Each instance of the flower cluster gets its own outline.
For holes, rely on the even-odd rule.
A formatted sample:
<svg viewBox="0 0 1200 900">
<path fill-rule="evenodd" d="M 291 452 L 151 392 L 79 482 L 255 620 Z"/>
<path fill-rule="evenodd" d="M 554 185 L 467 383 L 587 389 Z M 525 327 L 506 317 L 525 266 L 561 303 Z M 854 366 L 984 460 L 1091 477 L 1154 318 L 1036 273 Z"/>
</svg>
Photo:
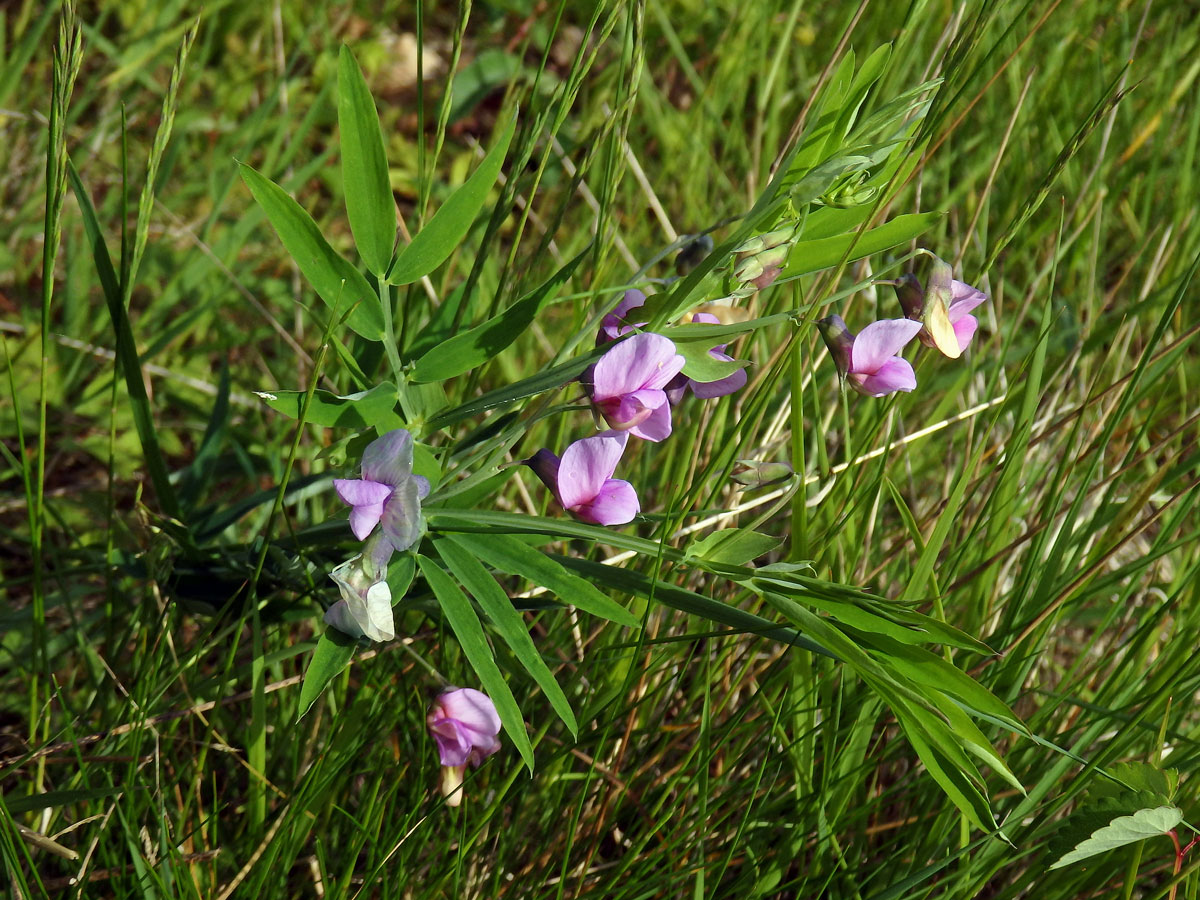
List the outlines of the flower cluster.
<svg viewBox="0 0 1200 900">
<path fill-rule="evenodd" d="M 714 382 L 697 382 L 682 374 L 685 361 L 669 338 L 650 332 L 632 333 L 647 323 L 628 320 L 647 299 L 641 291 L 629 290 L 615 309 L 603 318 L 596 339 L 597 347 L 616 342 L 581 379 L 597 415 L 610 430 L 568 445 L 561 458 L 544 448 L 525 461 L 563 507 L 583 521 L 604 525 L 628 524 L 640 511 L 640 503 L 632 484 L 613 477 L 630 435 L 651 442 L 661 442 L 671 435 L 671 408 L 681 402 L 688 390 L 700 398 L 720 397 L 740 389 L 747 380 L 743 369 Z M 709 350 L 714 359 L 731 362 L 723 344 Z M 691 320 L 696 323 L 718 324 L 717 317 L 699 312 Z"/>
<path fill-rule="evenodd" d="M 989 298 L 982 292 L 953 278 L 949 265 L 935 257 L 925 289 L 914 275 L 908 274 L 893 283 L 905 318 L 876 321 L 868 325 L 855 336 L 838 315 L 831 315 L 819 321 L 817 327 L 830 353 L 840 377 L 855 390 L 868 396 L 879 397 L 898 391 L 913 391 L 917 384 L 912 365 L 899 354 L 913 338 L 951 358 L 958 358 L 970 344 L 979 323 L 970 312 Z"/>
<path fill-rule="evenodd" d="M 387 565 L 393 553 L 406 551 L 419 540 L 423 527 L 420 504 L 430 491 L 429 481 L 412 473 L 413 441 L 409 432 L 399 429 L 384 434 L 366 447 L 361 460 L 361 479 L 335 479 L 334 484 L 340 498 L 351 507 L 350 526 L 356 538 L 366 542 L 362 553 L 334 569 L 331 576 L 340 589 L 341 599 L 327 610 L 324 621 L 353 637 L 377 641 L 390 641 L 395 637 L 391 603 L 391 593 L 386 581 Z"/>
</svg>

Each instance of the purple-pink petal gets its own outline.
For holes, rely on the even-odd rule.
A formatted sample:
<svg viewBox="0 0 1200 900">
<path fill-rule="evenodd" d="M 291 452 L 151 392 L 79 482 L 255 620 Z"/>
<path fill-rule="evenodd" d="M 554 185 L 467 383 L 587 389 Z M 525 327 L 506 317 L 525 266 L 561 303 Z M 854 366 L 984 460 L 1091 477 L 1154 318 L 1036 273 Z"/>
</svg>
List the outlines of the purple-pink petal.
<svg viewBox="0 0 1200 900">
<path fill-rule="evenodd" d="M 626 446 L 627 436 L 621 433 L 607 432 L 602 434 L 575 442 L 565 449 L 557 473 L 557 492 L 560 501 L 565 508 L 572 509 L 592 501 L 599 493 L 607 480 L 611 478 Z"/>
<path fill-rule="evenodd" d="M 446 716 L 455 720 L 473 732 L 495 735 L 500 731 L 501 721 L 493 703 L 487 695 L 480 691 L 470 688 L 459 688 L 444 693 L 437 699 L 436 704 Z"/>
<path fill-rule="evenodd" d="M 335 479 L 334 484 L 339 497 L 351 507 L 350 518 L 351 529 L 358 540 L 365 540 L 382 517 L 386 500 L 391 496 L 392 489 L 389 485 L 361 479 Z"/>
<path fill-rule="evenodd" d="M 642 306 L 646 299 L 644 293 L 635 289 L 626 291 L 622 300 L 613 311 L 602 318 L 600 332 L 597 336 L 597 346 L 612 341 L 638 327 L 644 326 L 645 322 L 627 322 L 627 316 L 631 310 Z"/>
<path fill-rule="evenodd" d="M 403 429 L 397 429 L 383 435 L 367 446 L 362 455 L 362 473 L 365 480 L 383 483 L 394 486 L 411 474 L 413 457 L 413 443 L 411 434 Z"/>
<path fill-rule="evenodd" d="M 921 323 L 905 319 L 891 319 L 874 322 L 864 328 L 852 341 L 850 373 L 869 375 L 876 373 L 888 360 L 896 356 L 920 331 L 922 327 Z"/>
<path fill-rule="evenodd" d="M 861 392 L 874 397 L 879 397 L 895 391 L 912 391 L 916 386 L 915 374 L 910 363 L 902 358 L 893 356 L 885 361 L 874 373 L 851 373 L 850 378 L 854 387 Z"/>
<path fill-rule="evenodd" d="M 382 530 L 397 552 L 403 552 L 420 540 L 422 522 L 420 512 L 419 486 L 415 478 L 410 477 L 405 479 L 395 488 L 383 506 L 381 521 Z"/>
<path fill-rule="evenodd" d="M 986 294 L 962 282 L 952 280 L 952 299 L 948 307 L 948 317 L 953 324 L 989 299 Z"/>
<path fill-rule="evenodd" d="M 661 389 L 682 369 L 685 362 L 684 357 L 676 353 L 674 343 L 667 338 L 656 334 L 645 333 L 635 335 L 616 345 L 597 362 L 593 375 L 593 398 L 598 401 L 630 393 L 644 388 Z"/>
<path fill-rule="evenodd" d="M 640 504 L 634 488 L 628 481 L 609 478 L 592 500 L 574 507 L 567 507 L 582 520 L 601 525 L 622 525 L 632 521 L 640 510 Z"/>
<path fill-rule="evenodd" d="M 964 315 L 954 321 L 952 325 L 959 344 L 960 350 L 964 352 L 971 342 L 978 326 L 978 321 L 974 316 L 968 315 Z"/>
<path fill-rule="evenodd" d="M 653 410 L 644 420 L 629 429 L 630 433 L 644 440 L 655 442 L 660 442 L 670 436 L 672 430 L 670 404 L 665 402 Z"/>
</svg>

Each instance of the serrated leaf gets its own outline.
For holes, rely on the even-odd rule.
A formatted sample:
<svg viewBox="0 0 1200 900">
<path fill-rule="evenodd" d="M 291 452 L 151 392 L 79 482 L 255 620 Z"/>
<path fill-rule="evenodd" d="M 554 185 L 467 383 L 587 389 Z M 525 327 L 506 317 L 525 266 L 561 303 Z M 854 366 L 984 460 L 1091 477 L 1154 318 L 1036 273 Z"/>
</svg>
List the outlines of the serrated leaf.
<svg viewBox="0 0 1200 900">
<path fill-rule="evenodd" d="M 384 334 L 383 314 L 380 300 L 363 275 L 328 244 L 307 212 L 292 198 L 278 186 L 248 165 L 240 164 L 241 175 L 258 204 L 264 211 L 284 246 L 308 282 L 327 305 L 340 317 L 350 311 L 345 323 L 358 334 L 371 340 L 380 341 Z"/>
<path fill-rule="evenodd" d="M 688 547 L 687 556 L 692 559 L 736 566 L 748 563 L 778 548 L 782 542 L 777 538 L 744 529 L 724 529 L 713 533 L 700 540 L 695 542 Z"/>
<path fill-rule="evenodd" d="M 479 679 L 483 690 L 493 702 L 506 732 L 517 748 L 531 773 L 534 766 L 533 751 L 520 710 L 504 677 L 496 663 L 480 622 L 470 601 L 456 583 L 431 559 L 420 555 L 418 562 L 421 571 L 434 594 L 464 653 Z"/>
<path fill-rule="evenodd" d="M 562 601 L 590 614 L 633 628 L 640 628 L 640 621 L 622 606 L 603 594 L 588 582 L 566 571 L 560 563 L 517 539 L 505 534 L 476 535 L 454 534 L 453 539 L 487 564 L 506 573 L 523 577 L 535 584 L 551 591 Z"/>
<path fill-rule="evenodd" d="M 1104 852 L 1154 837 L 1167 834 L 1183 822 L 1183 812 L 1172 805 L 1139 810 L 1131 815 L 1118 817 L 1105 826 L 1098 829 L 1073 849 L 1050 866 L 1051 871 L 1092 857 Z"/>
<path fill-rule="evenodd" d="M 490 360 L 510 345 L 530 325 L 537 314 L 554 295 L 555 291 L 571 277 L 581 261 L 590 251 L 590 242 L 588 247 L 562 267 L 547 281 L 502 312 L 483 323 L 438 344 L 423 355 L 415 364 L 410 376 L 412 381 L 418 383 L 442 381 L 460 375 Z"/>
<path fill-rule="evenodd" d="M 516 126 L 515 112 L 500 138 L 475 171 L 442 205 L 428 222 L 399 253 L 387 274 L 386 280 L 392 285 L 404 285 L 414 282 L 436 269 L 457 247 L 469 230 L 497 179 Z"/>
<path fill-rule="evenodd" d="M 332 680 L 340 674 L 350 662 L 357 644 L 357 640 L 328 625 L 319 639 L 305 671 L 296 719 L 301 719 Z"/>
<path fill-rule="evenodd" d="M 396 219 L 383 140 L 376 105 L 353 54 L 344 44 L 339 55 L 338 80 L 338 111 L 344 192 L 348 217 L 358 250 L 368 269 L 379 277 L 384 274 L 391 260 L 396 234 Z"/>
<path fill-rule="evenodd" d="M 378 427 L 382 432 L 403 426 L 404 422 L 396 413 L 397 391 L 393 384 L 384 382 L 366 391 L 340 396 L 324 390 L 315 390 L 306 414 L 306 422 L 327 427 L 340 427 L 358 429 Z M 306 391 L 276 391 L 257 393 L 271 408 L 295 419 L 299 418 Z"/>
<path fill-rule="evenodd" d="M 434 545 L 449 569 L 475 600 L 518 660 L 543 691 L 552 707 L 574 735 L 578 735 L 578 725 L 568 700 L 531 639 L 525 621 L 513 606 L 507 595 L 487 570 L 470 552 L 451 539 L 435 539 Z"/>
</svg>

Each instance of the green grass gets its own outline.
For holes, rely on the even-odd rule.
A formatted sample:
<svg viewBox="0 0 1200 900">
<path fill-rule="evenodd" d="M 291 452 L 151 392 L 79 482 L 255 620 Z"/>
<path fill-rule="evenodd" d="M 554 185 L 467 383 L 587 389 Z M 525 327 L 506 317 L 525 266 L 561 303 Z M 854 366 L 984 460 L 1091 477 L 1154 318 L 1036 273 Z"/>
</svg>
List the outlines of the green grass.
<svg viewBox="0 0 1200 900">
<path fill-rule="evenodd" d="M 1177 769 L 1186 820 L 1200 821 L 1190 780 L 1197 763 L 1200 619 L 1195 307 L 1198 40 L 1183 4 L 980 4 L 959 15 L 947 4 L 698 3 L 428 6 L 419 21 L 412 5 L 119 3 L 81 9 L 82 63 L 72 88 L 55 62 L 60 10 L 26 1 L 0 11 L 0 326 L 4 352 L 0 672 L 0 854 L 10 897 L 1157 897 L 1198 895 L 1196 854 L 1173 883 L 1174 850 L 1163 836 L 1048 872 L 1071 845 L 1061 826 L 1126 761 Z M 462 501 L 481 531 L 519 531 L 517 515 L 551 516 L 560 531 L 529 537 L 638 617 L 636 629 L 549 602 L 523 578 L 499 575 L 579 721 L 574 737 L 508 644 L 488 636 L 530 731 L 532 774 L 512 744 L 468 777 L 463 807 L 446 808 L 424 719 L 436 682 L 480 683 L 432 589 L 420 576 L 397 610 L 398 642 L 363 651 L 298 722 L 302 675 L 334 593 L 326 572 L 356 550 L 327 478 L 355 466 L 354 427 L 298 426 L 253 393 L 322 389 L 345 395 L 395 377 L 381 347 L 336 327 L 287 254 L 238 174 L 246 162 L 296 197 L 337 252 L 356 260 L 342 189 L 336 81 L 341 42 L 352 46 L 378 106 L 404 235 L 423 229 L 520 109 L 502 178 L 456 252 L 422 282 L 397 288 L 396 343 L 405 363 L 513 304 L 579 255 L 579 266 L 509 349 L 440 387 L 403 386 L 399 416 L 414 429 L 440 411 L 534 376 L 591 348 L 595 322 L 628 285 L 675 274 L 665 248 L 700 230 L 726 242 L 770 182 L 774 162 L 819 119 L 840 61 L 891 43 L 893 52 L 861 115 L 936 77 L 919 144 L 871 209 L 877 224 L 919 212 L 943 213 L 918 239 L 990 296 L 972 349 L 957 363 L 916 352 L 918 391 L 878 400 L 842 393 L 813 321 L 836 311 L 854 328 L 900 313 L 889 288 L 869 283 L 908 270 L 911 244 L 807 274 L 798 253 L 775 285 L 737 304 L 752 317 L 783 315 L 730 348 L 752 363 L 748 388 L 722 401 L 685 401 L 668 442 L 630 446 L 618 475 L 637 486 L 646 518 L 603 536 L 569 522 L 518 460 L 591 433 L 575 387 L 465 417 L 423 436 L 444 464 L 496 476 Z M 1027 735 L 995 718 L 974 718 L 1025 793 L 978 759 L 990 807 L 1009 842 L 975 826 L 929 773 L 911 738 L 921 705 L 872 674 L 901 650 L 826 614 L 837 601 L 900 617 L 903 602 L 985 644 L 931 640 L 929 654 L 974 678 L 1022 719 Z M 813 581 L 791 607 L 685 552 L 714 528 L 752 527 L 783 542 L 759 563 L 810 560 Z M 743 492 L 727 478 L 739 458 L 791 460 L 804 486 Z M 735 624 L 735 606 L 822 642 L 847 640 L 843 662 Z M 421 91 L 401 46 L 419 29 L 429 49 Z M 64 149 L 96 211 L 93 234 L 68 175 Z M 435 537 L 465 527 L 445 510 L 429 514 Z M 56 856 L 37 834 L 77 855 Z M 112 267 L 97 269 L 97 237 Z"/>
</svg>

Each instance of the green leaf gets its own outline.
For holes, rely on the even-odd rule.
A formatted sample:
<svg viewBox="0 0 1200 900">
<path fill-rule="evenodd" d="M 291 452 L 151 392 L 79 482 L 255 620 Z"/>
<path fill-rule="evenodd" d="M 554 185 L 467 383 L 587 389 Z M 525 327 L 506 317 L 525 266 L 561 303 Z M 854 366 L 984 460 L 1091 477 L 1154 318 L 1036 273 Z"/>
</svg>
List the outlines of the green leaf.
<svg viewBox="0 0 1200 900">
<path fill-rule="evenodd" d="M 3 801 L 8 813 L 14 816 L 28 812 L 57 807 L 90 800 L 107 798 L 121 794 L 127 789 L 123 786 L 100 788 L 52 791 L 35 794 L 30 796 L 11 798 L 6 796 Z"/>
<path fill-rule="evenodd" d="M 380 300 L 363 275 L 328 244 L 307 212 L 282 189 L 248 165 L 240 164 L 241 174 L 259 206 L 263 209 L 285 248 L 309 283 L 325 303 L 339 316 L 349 315 L 346 321 L 349 327 L 363 337 L 377 341 L 382 340 L 384 333 L 383 315 Z"/>
<path fill-rule="evenodd" d="M 633 628 L 640 628 L 640 621 L 622 606 L 600 592 L 591 584 L 565 570 L 560 563 L 510 535 L 502 534 L 476 535 L 456 534 L 453 539 L 487 564 L 506 573 L 523 577 L 535 584 L 551 591 L 562 601 L 590 614 Z"/>
<path fill-rule="evenodd" d="M 1075 848 L 1050 866 L 1051 871 L 1089 858 L 1110 850 L 1169 833 L 1183 821 L 1183 812 L 1173 805 L 1139 810 L 1131 815 L 1118 817 L 1092 833 L 1090 837 L 1077 844 Z"/>
<path fill-rule="evenodd" d="M 513 741 L 529 770 L 533 771 L 533 751 L 520 710 L 504 677 L 496 663 L 480 622 L 469 600 L 459 587 L 433 560 L 420 555 L 418 562 L 421 571 L 438 600 L 446 619 L 458 639 L 464 653 L 479 679 L 483 690 L 493 701 L 505 730 Z"/>
<path fill-rule="evenodd" d="M 676 344 L 676 351 L 686 359 L 682 374 L 699 382 L 709 382 L 722 379 L 751 364 L 746 360 L 734 360 L 730 361 L 718 360 L 710 354 L 710 348 L 696 342 Z"/>
<path fill-rule="evenodd" d="M 351 50 L 343 44 L 340 51 L 338 73 L 338 116 L 341 144 L 343 184 L 348 217 L 358 250 L 369 270 L 379 277 L 385 273 L 391 260 L 397 231 L 395 209 L 389 180 L 388 167 L 376 105 Z"/>
<path fill-rule="evenodd" d="M 778 548 L 782 542 L 777 538 L 744 529 L 725 529 L 713 533 L 700 540 L 693 543 L 688 547 L 687 556 L 691 559 L 738 566 L 748 563 Z"/>
<path fill-rule="evenodd" d="M 591 250 L 590 245 L 561 268 L 547 281 L 494 317 L 433 347 L 416 362 L 410 376 L 413 383 L 438 382 L 460 375 L 492 359 L 511 344 L 530 324 L 538 313 L 554 295 L 556 289 L 570 279 L 578 265 Z"/>
<path fill-rule="evenodd" d="M 305 418 L 308 423 L 329 427 L 341 427 L 355 429 L 378 427 L 382 432 L 403 426 L 405 422 L 396 414 L 397 394 L 395 386 L 386 381 L 366 391 L 341 396 L 322 390 L 315 390 Z M 294 419 L 298 419 L 306 392 L 302 391 L 256 392 L 270 407 Z"/>
<path fill-rule="evenodd" d="M 499 175 L 502 164 L 515 131 L 516 117 L 515 112 L 497 143 L 488 153 L 477 169 L 442 205 L 425 226 L 397 256 L 386 276 L 388 284 L 403 285 L 416 281 L 434 270 L 455 250 L 467 233 L 487 198 Z"/>
<path fill-rule="evenodd" d="M 301 719 L 332 680 L 340 674 L 350 662 L 357 644 L 357 640 L 328 625 L 318 641 L 305 672 L 298 706 L 297 720 Z"/>
<path fill-rule="evenodd" d="M 612 345 L 608 345 L 593 350 L 581 356 L 520 381 L 491 391 L 464 404 L 432 417 L 427 424 L 430 431 L 436 430 L 487 411 L 542 392 L 560 387 L 578 378 L 589 365 L 601 357 Z"/>
<path fill-rule="evenodd" d="M 849 262 L 879 253 L 912 240 L 937 223 L 943 217 L 941 212 L 900 215 L 879 226 L 862 233 L 845 234 L 834 237 L 798 241 L 793 247 L 789 255 L 785 272 L 788 277 L 806 274 L 834 267 L 845 261 Z"/>
<path fill-rule="evenodd" d="M 435 539 L 434 544 L 448 568 L 476 601 L 487 616 L 495 629 L 530 675 L 544 692 L 552 707 L 574 735 L 578 736 L 578 723 L 565 695 L 531 639 L 524 620 L 514 607 L 506 594 L 484 567 L 472 554 L 452 539 Z"/>
</svg>

